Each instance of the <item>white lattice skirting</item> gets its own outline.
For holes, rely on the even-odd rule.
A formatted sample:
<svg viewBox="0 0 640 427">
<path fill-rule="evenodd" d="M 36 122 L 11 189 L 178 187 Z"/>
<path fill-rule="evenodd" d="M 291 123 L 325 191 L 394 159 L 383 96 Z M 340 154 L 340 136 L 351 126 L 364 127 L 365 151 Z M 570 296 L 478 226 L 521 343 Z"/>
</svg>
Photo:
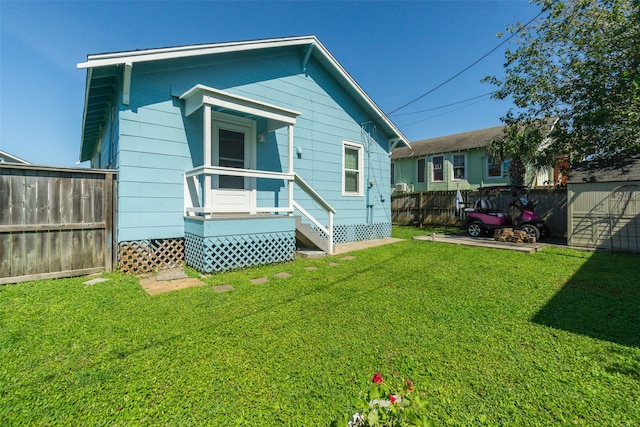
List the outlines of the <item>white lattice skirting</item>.
<svg viewBox="0 0 640 427">
<path fill-rule="evenodd" d="M 376 223 L 374 224 L 340 225 L 334 226 L 334 244 L 350 243 L 360 241 L 381 239 L 391 236 L 391 223 Z M 327 238 L 325 234 L 315 227 L 311 227 L 322 234 L 323 238 Z"/>
<path fill-rule="evenodd" d="M 292 260 L 295 255 L 295 232 L 269 233 L 232 236 L 202 237 L 189 233 L 185 233 L 185 260 L 187 264 L 200 271 L 206 273 L 234 270 L 253 266 L 284 262 Z"/>
</svg>

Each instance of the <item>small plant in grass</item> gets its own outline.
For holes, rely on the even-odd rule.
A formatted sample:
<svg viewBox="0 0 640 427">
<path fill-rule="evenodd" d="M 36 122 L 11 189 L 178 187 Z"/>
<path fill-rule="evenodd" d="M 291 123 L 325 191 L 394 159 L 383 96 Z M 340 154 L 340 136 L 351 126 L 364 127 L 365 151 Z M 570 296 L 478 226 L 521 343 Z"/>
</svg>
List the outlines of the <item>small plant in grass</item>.
<svg viewBox="0 0 640 427">
<path fill-rule="evenodd" d="M 390 427 L 394 426 L 413 427 L 431 427 L 435 424 L 427 417 L 426 402 L 422 394 L 415 390 L 413 382 L 408 380 L 398 387 L 384 381 L 381 372 L 376 372 L 373 377 L 371 386 L 361 401 L 357 403 L 357 407 L 364 408 L 353 414 L 345 414 L 332 424 L 338 427 Z"/>
</svg>

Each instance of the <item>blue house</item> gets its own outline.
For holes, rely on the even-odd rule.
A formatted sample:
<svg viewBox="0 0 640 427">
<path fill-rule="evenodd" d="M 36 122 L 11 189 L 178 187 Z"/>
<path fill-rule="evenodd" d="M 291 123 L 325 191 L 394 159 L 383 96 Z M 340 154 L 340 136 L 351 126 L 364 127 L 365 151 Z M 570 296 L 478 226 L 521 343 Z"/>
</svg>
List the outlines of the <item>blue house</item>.
<svg viewBox="0 0 640 427">
<path fill-rule="evenodd" d="M 201 271 L 210 272 L 290 260 L 295 256 L 296 244 L 313 245 L 331 254 L 336 244 L 388 237 L 390 233 L 390 150 L 408 141 L 315 36 L 295 37 L 187 46 L 90 55 L 78 68 L 87 70 L 80 161 L 90 161 L 92 167 L 118 169 L 117 238 L 119 247 L 156 245 L 160 242 L 183 241 L 185 262 Z"/>
</svg>

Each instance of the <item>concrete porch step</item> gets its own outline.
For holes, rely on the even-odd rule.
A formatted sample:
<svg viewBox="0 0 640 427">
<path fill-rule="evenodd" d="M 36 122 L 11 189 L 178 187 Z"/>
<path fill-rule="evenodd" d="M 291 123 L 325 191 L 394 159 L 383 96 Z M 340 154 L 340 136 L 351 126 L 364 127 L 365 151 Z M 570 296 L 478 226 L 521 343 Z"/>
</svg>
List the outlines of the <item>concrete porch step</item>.
<svg viewBox="0 0 640 427">
<path fill-rule="evenodd" d="M 320 250 L 305 248 L 301 248 L 296 250 L 296 257 L 298 257 L 310 259 L 316 259 L 325 257 L 327 255 L 324 251 Z"/>
</svg>

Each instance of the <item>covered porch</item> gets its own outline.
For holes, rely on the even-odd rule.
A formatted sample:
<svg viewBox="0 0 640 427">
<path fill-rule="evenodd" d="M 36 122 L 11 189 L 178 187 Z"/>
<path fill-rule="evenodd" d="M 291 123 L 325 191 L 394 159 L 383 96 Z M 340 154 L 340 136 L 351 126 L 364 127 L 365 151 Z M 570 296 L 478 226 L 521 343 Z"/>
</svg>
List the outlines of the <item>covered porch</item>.
<svg viewBox="0 0 640 427">
<path fill-rule="evenodd" d="M 309 185 L 294 170 L 294 128 L 298 112 L 197 84 L 179 97 L 184 103 L 185 117 L 200 113 L 202 118 L 202 164 L 184 173 L 185 252 L 188 264 L 200 269 L 197 259 L 209 257 L 213 251 L 224 251 L 226 259 L 221 265 L 227 265 L 231 268 L 290 260 L 295 255 L 296 233 L 312 234 L 311 239 L 322 240 L 322 249 L 329 253 L 333 253 L 333 216 L 336 211 Z M 323 209 L 325 214 L 322 219 L 316 218 L 294 200 L 294 185 Z M 286 150 L 280 154 L 275 132 L 286 128 Z M 257 243 L 265 255 L 247 261 L 246 252 L 256 251 Z M 237 236 L 242 236 L 252 249 L 226 243 L 237 240 Z M 220 268 L 217 263 L 202 270 L 216 271 Z M 268 161 L 257 156 L 268 152 Z M 305 222 L 295 220 L 294 215 L 304 217 Z"/>
</svg>

